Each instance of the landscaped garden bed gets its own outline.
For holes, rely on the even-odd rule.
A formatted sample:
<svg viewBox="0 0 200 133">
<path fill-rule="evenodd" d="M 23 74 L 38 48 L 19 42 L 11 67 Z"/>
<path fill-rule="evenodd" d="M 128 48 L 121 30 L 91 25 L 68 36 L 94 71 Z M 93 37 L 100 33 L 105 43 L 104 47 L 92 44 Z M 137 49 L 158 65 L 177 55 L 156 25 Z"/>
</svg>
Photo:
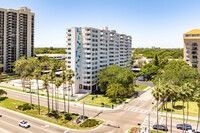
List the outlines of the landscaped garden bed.
<svg viewBox="0 0 200 133">
<path fill-rule="evenodd" d="M 33 105 L 32 108 L 32 110 L 30 104 L 25 102 L 13 99 L 6 97 L 1 96 L 0 99 L 0 106 L 11 110 L 25 114 L 33 117 L 38 118 L 42 120 L 57 124 L 63 126 L 75 129 L 89 129 L 94 128 L 100 125 L 104 121 L 93 119 L 89 119 L 86 115 L 84 118 L 85 120 L 82 124 L 82 119 L 83 117 L 78 114 L 74 113 L 69 113 L 69 117 L 67 113 L 61 112 L 56 113 L 56 111 L 51 112 L 48 118 L 48 108 L 43 106 L 40 106 L 40 115 L 38 115 L 38 107 L 37 105 Z"/>
</svg>

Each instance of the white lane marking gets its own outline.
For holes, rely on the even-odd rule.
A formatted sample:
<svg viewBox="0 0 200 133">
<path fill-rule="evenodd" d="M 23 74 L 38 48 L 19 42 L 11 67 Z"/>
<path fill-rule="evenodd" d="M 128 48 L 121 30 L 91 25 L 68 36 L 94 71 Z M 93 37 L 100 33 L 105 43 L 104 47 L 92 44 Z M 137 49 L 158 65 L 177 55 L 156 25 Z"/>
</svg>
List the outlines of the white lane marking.
<svg viewBox="0 0 200 133">
<path fill-rule="evenodd" d="M 38 128 L 45 131 L 51 133 L 55 133 L 50 130 L 42 128 L 38 126 L 36 126 L 30 123 L 30 126 L 33 127 Z M 4 117 L 7 117 L 14 120 L 19 121 L 20 121 L 20 119 L 14 118 L 7 115 Z"/>
<path fill-rule="evenodd" d="M 0 120 L 1 122 L 7 125 L 9 125 L 13 127 L 17 128 L 21 130 L 25 130 L 22 132 L 33 133 L 28 131 L 27 131 L 23 128 L 19 127 L 15 125 L 13 125 L 7 122 Z"/>
<path fill-rule="evenodd" d="M 67 131 L 66 129 L 64 133 L 66 133 L 70 130 L 68 128 Z"/>
<path fill-rule="evenodd" d="M 132 108 L 131 111 L 134 111 L 135 109 L 136 108 Z"/>
<path fill-rule="evenodd" d="M 124 110 L 125 110 L 130 107 L 125 107 Z"/>
<path fill-rule="evenodd" d="M 13 133 L 9 131 L 2 128 L 0 128 L 0 132 L 3 133 Z"/>
<path fill-rule="evenodd" d="M 163 118 L 162 116 L 159 124 L 160 125 L 161 125 L 163 120 Z"/>
</svg>

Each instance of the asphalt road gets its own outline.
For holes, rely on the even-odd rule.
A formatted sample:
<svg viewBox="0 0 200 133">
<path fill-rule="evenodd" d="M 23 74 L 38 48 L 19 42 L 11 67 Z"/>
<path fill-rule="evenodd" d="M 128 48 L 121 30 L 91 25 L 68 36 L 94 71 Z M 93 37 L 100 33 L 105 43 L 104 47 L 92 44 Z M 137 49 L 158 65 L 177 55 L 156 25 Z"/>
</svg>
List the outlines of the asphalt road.
<svg viewBox="0 0 200 133">
<path fill-rule="evenodd" d="M 39 132 L 40 133 L 62 133 L 66 130 L 64 128 L 56 127 L 58 126 L 49 125 L 49 124 L 42 121 L 38 121 L 37 119 L 33 119 L 29 117 L 13 112 L 5 110 L 6 109 L 0 109 L 0 111 L 2 115 L 2 117 L 0 117 L 0 132 L 3 133 L 35 133 Z M 27 129 L 19 126 L 19 121 L 21 121 L 22 120 L 26 120 L 30 123 L 31 127 Z"/>
<path fill-rule="evenodd" d="M 120 109 L 116 110 L 103 110 L 89 107 L 85 107 L 85 115 L 89 116 L 90 117 L 95 117 L 95 118 L 104 120 L 104 122 L 101 126 L 96 129 L 88 130 L 77 130 L 65 129 L 55 126 L 51 126 L 50 124 L 49 128 L 46 123 L 41 121 L 33 120 L 29 118 L 24 118 L 24 116 L 21 116 L 10 114 L 7 115 L 3 113 L 4 117 L 0 118 L 0 132 L 4 130 L 7 130 L 11 132 L 18 132 L 22 131 L 26 132 L 36 132 L 40 133 L 47 132 L 52 132 L 57 133 L 66 131 L 68 133 L 84 133 L 88 132 L 97 133 L 123 133 L 127 130 L 134 126 L 135 126 L 139 123 L 141 124 L 146 123 L 145 121 L 148 116 L 148 113 L 154 102 L 155 102 L 151 94 L 151 90 L 149 90 L 143 94 L 129 103 Z M 8 90 L 6 90 L 8 94 L 7 95 L 8 97 L 19 100 L 27 102 L 31 101 L 30 100 L 29 95 L 18 93 Z M 82 106 L 78 104 L 71 102 L 70 105 L 70 112 L 73 113 L 77 113 L 82 114 Z M 18 121 L 24 119 L 25 119 L 29 121 L 31 125 L 33 125 L 34 126 L 29 129 L 22 129 L 18 127 Z M 47 99 L 43 98 L 40 98 L 40 102 L 42 106 L 47 106 Z M 173 132 L 175 132 L 176 121 L 178 122 L 176 123 L 182 123 L 182 121 L 181 120 L 173 120 L 174 124 L 173 125 Z M 155 114 L 151 114 L 152 125 L 155 124 L 156 115 Z M 59 102 L 59 110 L 63 110 L 63 102 Z M 33 103 L 37 105 L 37 97 L 33 97 Z M 163 118 L 159 120 L 159 123 L 164 124 L 165 120 Z M 12 124 L 13 128 L 11 129 L 9 128 Z M 13 116 L 15 120 L 10 119 L 12 118 Z M 11 124 L 9 127 L 7 123 Z M 168 126 L 168 129 L 170 129 L 170 126 Z M 176 131 L 180 133 L 180 130 Z"/>
</svg>

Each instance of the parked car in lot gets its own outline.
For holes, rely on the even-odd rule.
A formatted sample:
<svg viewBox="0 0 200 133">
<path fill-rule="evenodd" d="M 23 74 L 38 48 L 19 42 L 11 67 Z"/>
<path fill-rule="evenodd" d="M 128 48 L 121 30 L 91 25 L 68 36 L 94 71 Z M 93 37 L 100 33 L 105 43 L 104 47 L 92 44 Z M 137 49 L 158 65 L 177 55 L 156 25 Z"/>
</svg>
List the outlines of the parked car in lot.
<svg viewBox="0 0 200 133">
<path fill-rule="evenodd" d="M 27 121 L 23 120 L 19 122 L 19 126 L 26 128 L 29 128 L 30 126 L 30 125 Z"/>
<path fill-rule="evenodd" d="M 167 127 L 166 127 L 162 125 L 153 125 L 153 129 L 158 130 L 156 129 L 164 131 L 168 131 Z"/>
<path fill-rule="evenodd" d="M 192 130 L 192 126 L 188 124 L 177 124 L 176 128 L 177 126 L 177 129 L 186 130 Z"/>
</svg>

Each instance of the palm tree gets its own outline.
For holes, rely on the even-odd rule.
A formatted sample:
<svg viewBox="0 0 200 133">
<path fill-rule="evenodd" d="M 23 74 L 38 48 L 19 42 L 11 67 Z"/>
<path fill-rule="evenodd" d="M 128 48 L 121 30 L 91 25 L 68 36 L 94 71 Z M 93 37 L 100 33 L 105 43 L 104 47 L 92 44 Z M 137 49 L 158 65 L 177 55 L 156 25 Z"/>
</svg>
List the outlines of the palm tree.
<svg viewBox="0 0 200 133">
<path fill-rule="evenodd" d="M 131 64 L 130 62 L 126 62 L 125 66 L 128 68 L 132 65 Z"/>
<path fill-rule="evenodd" d="M 48 111 L 48 115 L 49 117 L 50 110 L 49 97 L 49 90 L 48 86 L 49 86 L 48 82 L 49 76 L 46 74 L 45 73 L 42 77 L 43 83 L 43 85 L 47 92 L 47 97 Z"/>
<path fill-rule="evenodd" d="M 22 56 L 20 59 L 15 61 L 14 64 L 14 69 L 12 70 L 14 70 L 16 74 L 20 75 L 20 78 L 22 82 L 22 87 L 24 92 L 24 84 L 25 86 L 24 81 L 25 79 L 27 75 L 26 75 L 25 71 L 25 67 L 28 63 L 28 62 L 25 56 Z"/>
<path fill-rule="evenodd" d="M 197 123 L 196 130 L 198 130 L 200 118 L 200 88 L 196 88 L 198 89 L 195 91 L 194 97 L 194 101 L 197 102 L 198 110 L 198 119 Z"/>
<path fill-rule="evenodd" d="M 54 92 L 53 85 L 53 81 L 55 77 L 55 75 L 53 71 L 52 70 L 49 74 L 50 80 L 51 80 L 52 88 L 52 113 L 54 110 L 54 102 L 53 101 L 54 97 L 53 96 Z"/>
<path fill-rule="evenodd" d="M 61 64 L 59 64 L 62 70 L 61 76 L 63 85 L 63 92 L 64 106 L 64 114 L 66 114 L 66 108 L 65 97 L 66 83 L 67 76 L 66 69 L 66 61 L 64 60 L 59 63 Z"/>
<path fill-rule="evenodd" d="M 167 119 L 168 121 L 167 117 L 168 119 L 167 110 L 168 112 L 167 104 L 168 98 L 170 95 L 170 93 L 172 89 L 173 88 L 171 84 L 167 83 L 162 86 L 163 93 L 163 97 L 166 102 L 165 101 L 166 105 L 166 128 L 167 126 Z M 167 131 L 166 130 L 166 132 L 167 132 Z"/>
<path fill-rule="evenodd" d="M 187 96 L 187 114 L 186 125 L 188 121 L 189 111 L 189 98 L 193 96 L 193 93 L 195 88 L 192 84 L 188 83 L 187 84 L 186 82 L 185 87 L 187 93 L 186 98 Z M 186 133 L 186 129 L 185 132 Z"/>
<path fill-rule="evenodd" d="M 39 91 L 39 86 L 38 82 L 39 78 L 41 75 L 41 68 L 38 64 L 38 68 L 37 66 L 36 68 L 33 73 L 33 74 L 35 77 L 37 86 L 38 100 L 38 113 L 40 116 L 40 104 Z"/>
<path fill-rule="evenodd" d="M 191 94 L 191 88 L 188 86 L 191 86 L 187 83 L 183 85 L 182 85 L 179 90 L 179 96 L 183 103 L 183 125 L 185 121 L 184 114 L 184 104 L 186 99 L 187 101 L 187 99 Z M 184 129 L 183 132 L 184 133 Z"/>
<path fill-rule="evenodd" d="M 68 84 L 71 88 L 71 96 L 73 96 L 73 91 L 72 84 L 74 83 L 72 79 L 74 76 L 75 75 L 73 70 L 69 69 L 65 72 L 67 73 L 67 78 Z"/>
<path fill-rule="evenodd" d="M 58 89 L 61 85 L 62 81 L 61 80 L 57 78 L 54 82 L 54 83 L 56 87 L 56 92 L 55 90 L 56 95 L 55 96 L 56 102 L 55 100 L 56 106 L 56 113 L 58 116 L 58 102 L 56 98 L 57 98 L 58 94 Z"/>
<path fill-rule="evenodd" d="M 55 72 L 58 70 L 59 66 L 59 62 L 57 60 L 53 59 L 51 59 L 50 62 L 51 65 L 49 66 L 51 71 L 50 74 L 52 86 L 52 113 L 54 109 L 53 106 L 53 89 L 54 91 L 53 84 L 53 80 L 55 77 Z M 55 95 L 56 95 L 56 94 L 55 93 Z"/>
<path fill-rule="evenodd" d="M 66 115 L 66 109 L 65 96 L 66 84 L 66 80 L 67 76 L 66 71 L 62 71 L 61 75 L 63 86 L 63 92 L 64 106 L 64 112 Z"/>
<path fill-rule="evenodd" d="M 158 110 L 159 100 L 161 93 L 161 87 L 157 86 L 155 86 L 151 93 L 152 93 L 153 96 L 157 102 L 157 110 L 156 108 L 157 112 L 157 126 L 158 124 Z M 158 129 L 157 128 L 157 133 L 158 133 Z"/>
<path fill-rule="evenodd" d="M 73 70 L 69 69 L 66 71 L 67 75 L 68 87 L 68 94 L 70 89 L 69 89 L 70 87 L 72 91 L 71 95 L 72 94 L 73 97 L 73 91 L 72 84 L 74 84 L 74 81 L 72 79 L 74 76 L 75 75 Z M 69 93 L 68 96 L 68 118 L 69 116 L 69 107 L 70 109 L 69 100 Z"/>
</svg>

